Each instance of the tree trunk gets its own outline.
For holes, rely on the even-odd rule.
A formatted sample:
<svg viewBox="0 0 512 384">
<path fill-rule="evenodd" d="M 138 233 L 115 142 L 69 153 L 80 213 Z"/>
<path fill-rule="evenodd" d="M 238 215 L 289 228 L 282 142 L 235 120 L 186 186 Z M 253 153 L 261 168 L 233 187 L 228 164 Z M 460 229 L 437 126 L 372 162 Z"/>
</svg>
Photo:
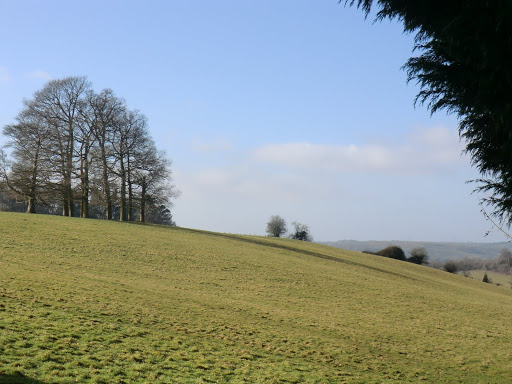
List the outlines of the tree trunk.
<svg viewBox="0 0 512 384">
<path fill-rule="evenodd" d="M 33 197 L 28 197 L 28 202 L 27 209 L 26 213 L 36 213 L 36 205 L 35 198 Z"/>
<path fill-rule="evenodd" d="M 106 220 L 112 220 L 112 200 L 109 182 L 108 177 L 108 167 L 105 148 L 105 138 L 103 135 L 102 139 L 104 140 L 100 144 L 101 149 L 102 165 L 103 183 L 105 196 L 106 212 Z"/>
<path fill-rule="evenodd" d="M 126 211 L 126 173 L 124 167 L 124 162 L 122 156 L 120 159 L 120 172 L 121 176 L 120 195 L 120 221 L 125 221 L 127 220 Z"/>
<path fill-rule="evenodd" d="M 74 216 L 73 202 L 74 203 L 73 193 L 72 186 L 73 162 L 74 140 L 74 129 L 72 120 L 70 119 L 68 123 L 68 127 L 66 149 L 65 179 L 64 182 L 65 193 L 67 200 L 67 204 L 68 206 L 67 211 L 69 218 Z"/>
<path fill-rule="evenodd" d="M 68 200 L 68 215 L 69 217 L 73 217 L 74 215 L 74 208 L 73 204 L 74 204 L 73 196 L 71 184 L 69 184 L 67 188 L 68 188 L 68 190 L 67 192 L 69 197 Z"/>
<path fill-rule="evenodd" d="M 27 213 L 36 213 L 36 199 L 37 177 L 38 170 L 39 154 L 39 145 L 35 152 L 32 165 L 32 169 L 31 182 L 28 195 L 28 200 Z"/>
<path fill-rule="evenodd" d="M 65 198 L 64 197 L 62 204 L 62 216 L 69 216 L 69 209 L 68 200 Z"/>
<path fill-rule="evenodd" d="M 133 191 L 131 178 L 130 157 L 128 154 L 127 161 L 127 175 L 128 195 L 128 221 L 132 221 L 134 220 L 133 209 Z"/>
<path fill-rule="evenodd" d="M 85 218 L 89 218 L 89 168 L 88 149 L 86 149 L 81 161 L 81 196 L 80 213 L 80 217 Z"/>
<path fill-rule="evenodd" d="M 139 221 L 141 222 L 145 222 L 145 206 L 146 200 L 145 202 L 146 196 L 146 180 L 144 176 L 142 183 L 141 197 L 140 206 L 140 212 Z"/>
</svg>

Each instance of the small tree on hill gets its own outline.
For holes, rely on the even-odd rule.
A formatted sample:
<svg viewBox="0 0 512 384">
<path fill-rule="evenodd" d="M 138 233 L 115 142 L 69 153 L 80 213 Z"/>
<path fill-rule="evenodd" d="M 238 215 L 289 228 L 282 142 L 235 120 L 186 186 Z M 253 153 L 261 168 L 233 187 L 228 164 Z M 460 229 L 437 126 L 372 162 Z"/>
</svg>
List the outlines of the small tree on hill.
<svg viewBox="0 0 512 384">
<path fill-rule="evenodd" d="M 309 227 L 306 225 L 296 222 L 292 222 L 292 224 L 294 228 L 294 233 L 290 234 L 290 238 L 298 240 L 307 241 L 311 242 L 313 239 L 310 233 Z"/>
<path fill-rule="evenodd" d="M 410 251 L 410 255 L 412 255 L 406 260 L 412 263 L 418 264 L 420 265 L 429 263 L 428 262 L 428 254 L 425 248 L 421 247 L 422 248 L 415 248 Z"/>
<path fill-rule="evenodd" d="M 444 265 L 444 267 L 443 267 L 446 272 L 452 273 L 456 273 L 458 269 L 458 268 L 457 264 L 453 261 L 447 261 Z"/>
<path fill-rule="evenodd" d="M 269 237 L 280 237 L 286 233 L 287 232 L 286 223 L 284 219 L 278 215 L 273 215 L 270 219 L 267 224 L 266 231 Z"/>
<path fill-rule="evenodd" d="M 487 272 L 485 272 L 483 278 L 482 282 L 483 281 L 485 283 L 492 283 L 491 279 L 488 277 Z"/>
<path fill-rule="evenodd" d="M 388 247 L 383 249 L 375 253 L 377 255 L 394 259 L 406 261 L 406 257 L 404 252 L 401 247 L 397 246 L 390 246 Z"/>
</svg>

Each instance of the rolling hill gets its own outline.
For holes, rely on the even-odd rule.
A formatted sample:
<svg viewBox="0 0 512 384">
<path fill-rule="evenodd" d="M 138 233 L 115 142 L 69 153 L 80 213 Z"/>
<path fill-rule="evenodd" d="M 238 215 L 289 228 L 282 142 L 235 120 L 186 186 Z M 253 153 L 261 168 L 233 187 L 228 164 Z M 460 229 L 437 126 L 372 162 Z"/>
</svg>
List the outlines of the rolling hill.
<svg viewBox="0 0 512 384">
<path fill-rule="evenodd" d="M 25 214 L 0 213 L 0 383 L 288 383 L 509 383 L 512 369 L 512 291 L 409 263 L 293 240 L 223 234 L 188 229 Z"/>
<path fill-rule="evenodd" d="M 400 246 L 407 255 L 413 248 L 422 247 L 426 249 L 431 260 L 442 262 L 449 260 L 457 260 L 467 258 L 476 258 L 485 260 L 497 257 L 502 249 L 505 248 L 512 250 L 512 245 L 508 242 L 485 243 L 467 242 L 433 242 L 411 241 L 367 241 L 345 240 L 331 242 L 320 242 L 322 244 L 348 250 L 359 251 L 370 251 L 375 252 L 392 245 Z"/>
</svg>

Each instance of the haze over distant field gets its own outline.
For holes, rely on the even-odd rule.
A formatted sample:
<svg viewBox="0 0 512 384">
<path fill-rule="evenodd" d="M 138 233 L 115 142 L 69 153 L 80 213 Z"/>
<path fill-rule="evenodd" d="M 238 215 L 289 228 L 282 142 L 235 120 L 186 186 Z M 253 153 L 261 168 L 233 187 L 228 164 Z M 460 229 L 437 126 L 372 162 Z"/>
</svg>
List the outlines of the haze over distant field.
<svg viewBox="0 0 512 384">
<path fill-rule="evenodd" d="M 118 96 L 126 98 L 130 108 L 137 108 L 147 115 L 153 137 L 174 161 L 175 181 L 183 193 L 172 212 L 178 225 L 234 233 L 264 234 L 266 221 L 273 214 L 309 225 L 316 240 L 356 239 L 360 240 L 501 241 L 505 239 L 497 233 L 484 237 L 490 226 L 479 212 L 478 195 L 470 195 L 474 186 L 464 182 L 479 176 L 461 153 L 455 118 L 441 114 L 431 117 L 425 107 L 412 107 L 417 88 L 414 84 L 406 85 L 406 75 L 400 68 L 411 54 L 413 36 L 403 35 L 401 26 L 395 23 L 372 24 L 371 17 L 365 21 L 362 12 L 339 4 L 337 0 L 318 2 L 284 0 L 251 2 L 215 1 L 155 1 L 149 5 L 133 1 L 46 2 L 21 0 L 1 4 L 0 29 L 3 40 L 0 50 L 0 126 L 11 123 L 23 102 L 52 78 L 87 75 L 95 89 L 112 88 Z"/>
</svg>

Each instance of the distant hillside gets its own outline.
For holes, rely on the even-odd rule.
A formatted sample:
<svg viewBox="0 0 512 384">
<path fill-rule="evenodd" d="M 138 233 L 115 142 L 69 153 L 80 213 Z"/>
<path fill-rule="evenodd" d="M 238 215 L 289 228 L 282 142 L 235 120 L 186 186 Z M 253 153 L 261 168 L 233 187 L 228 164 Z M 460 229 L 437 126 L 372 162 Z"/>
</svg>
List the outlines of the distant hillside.
<svg viewBox="0 0 512 384">
<path fill-rule="evenodd" d="M 321 242 L 321 244 L 354 251 L 377 251 L 392 245 L 400 246 L 407 255 L 412 248 L 424 247 L 427 251 L 431 260 L 442 261 L 466 258 L 475 258 L 488 259 L 497 257 L 502 249 L 505 248 L 512 250 L 512 244 L 507 242 L 489 243 L 472 243 L 450 242 L 424 242 L 402 241 L 366 241 L 344 240 L 333 242 Z"/>
<path fill-rule="evenodd" d="M 495 286 L 419 265 L 295 240 L 225 234 L 183 228 L 39 215 L 0 213 L 0 384 L 87 383 L 312 383 L 420 383 L 509 384 L 512 370 L 512 290 Z"/>
</svg>

